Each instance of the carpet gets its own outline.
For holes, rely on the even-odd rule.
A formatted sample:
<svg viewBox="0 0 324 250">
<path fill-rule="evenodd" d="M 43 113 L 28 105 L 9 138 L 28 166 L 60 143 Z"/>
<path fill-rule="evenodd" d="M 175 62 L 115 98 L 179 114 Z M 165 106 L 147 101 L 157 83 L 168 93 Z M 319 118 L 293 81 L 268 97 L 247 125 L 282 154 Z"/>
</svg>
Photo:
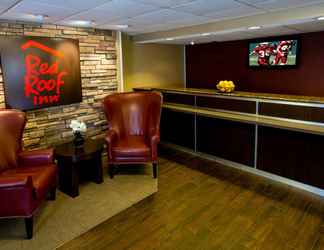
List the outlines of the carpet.
<svg viewBox="0 0 324 250">
<path fill-rule="evenodd" d="M 0 219 L 0 250 L 51 250 L 60 246 L 78 236 L 86 232 L 97 225 L 129 207 L 156 192 L 157 192 L 157 180 L 152 177 L 151 167 L 141 167 L 137 168 L 131 167 L 121 167 L 120 172 L 111 180 L 105 171 L 105 178 L 103 184 L 97 184 L 90 182 L 85 182 L 80 185 L 80 195 L 74 199 L 58 191 L 57 196 L 55 201 L 45 201 L 35 215 L 34 226 L 34 236 L 32 240 L 26 240 L 25 228 L 23 219 Z"/>
</svg>

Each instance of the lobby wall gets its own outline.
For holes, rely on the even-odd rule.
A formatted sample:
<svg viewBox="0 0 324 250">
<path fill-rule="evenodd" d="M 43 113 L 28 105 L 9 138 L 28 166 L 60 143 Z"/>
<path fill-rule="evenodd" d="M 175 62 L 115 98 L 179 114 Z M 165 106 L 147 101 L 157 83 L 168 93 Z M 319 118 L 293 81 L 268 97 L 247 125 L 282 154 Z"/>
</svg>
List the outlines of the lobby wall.
<svg viewBox="0 0 324 250">
<path fill-rule="evenodd" d="M 27 112 L 28 121 L 26 127 L 23 140 L 25 148 L 46 148 L 72 139 L 72 133 L 69 124 L 72 119 L 79 118 L 88 125 L 87 137 L 102 137 L 107 126 L 101 106 L 101 101 L 103 97 L 116 91 L 118 87 L 117 71 L 116 32 L 82 28 L 76 28 L 52 25 L 39 25 L 15 23 L 0 23 L 0 40 L 2 36 L 34 36 L 45 37 L 70 38 L 79 40 L 82 89 L 83 99 L 82 103 L 41 109 Z M 0 108 L 5 108 L 5 101 L 2 70 L 0 65 Z"/>
<path fill-rule="evenodd" d="M 123 34 L 122 40 L 123 54 L 123 73 L 125 90 L 130 91 L 135 87 L 162 87 L 173 86 L 184 87 L 184 47 L 181 45 L 148 44 L 135 44 L 128 35 Z"/>
<path fill-rule="evenodd" d="M 297 35 L 300 39 L 301 44 L 300 53 L 300 60 L 297 68 L 289 69 L 255 69 L 249 68 L 247 64 L 248 50 L 248 40 L 224 42 L 217 42 L 205 44 L 200 44 L 192 46 L 186 46 L 186 67 L 187 87 L 202 88 L 214 88 L 219 80 L 233 80 L 237 86 L 237 90 L 256 92 L 318 96 L 324 96 L 324 32 L 319 32 L 315 33 L 308 33 Z"/>
</svg>

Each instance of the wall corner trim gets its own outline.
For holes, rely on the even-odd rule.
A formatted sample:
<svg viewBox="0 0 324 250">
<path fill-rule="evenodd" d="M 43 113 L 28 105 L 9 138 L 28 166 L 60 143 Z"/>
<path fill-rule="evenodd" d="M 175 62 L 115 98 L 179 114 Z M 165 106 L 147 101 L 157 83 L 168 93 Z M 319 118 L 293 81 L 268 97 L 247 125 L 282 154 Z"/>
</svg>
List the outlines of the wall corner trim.
<svg viewBox="0 0 324 250">
<path fill-rule="evenodd" d="M 117 59 L 118 85 L 118 92 L 124 92 L 125 88 L 124 81 L 124 69 L 123 54 L 122 37 L 122 33 L 121 31 L 117 31 L 116 41 L 117 55 Z"/>
</svg>

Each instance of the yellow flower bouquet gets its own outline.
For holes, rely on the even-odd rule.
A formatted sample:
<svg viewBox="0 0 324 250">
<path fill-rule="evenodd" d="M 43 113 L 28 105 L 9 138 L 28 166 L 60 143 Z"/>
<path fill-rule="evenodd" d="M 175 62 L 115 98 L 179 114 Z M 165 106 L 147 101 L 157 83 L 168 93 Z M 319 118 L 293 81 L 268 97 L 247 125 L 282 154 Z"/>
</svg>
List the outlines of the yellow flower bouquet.
<svg viewBox="0 0 324 250">
<path fill-rule="evenodd" d="M 216 85 L 217 89 L 221 92 L 224 92 L 229 93 L 234 91 L 235 87 L 234 83 L 232 82 L 234 81 L 230 81 L 224 80 L 222 81 L 221 81 Z"/>
</svg>

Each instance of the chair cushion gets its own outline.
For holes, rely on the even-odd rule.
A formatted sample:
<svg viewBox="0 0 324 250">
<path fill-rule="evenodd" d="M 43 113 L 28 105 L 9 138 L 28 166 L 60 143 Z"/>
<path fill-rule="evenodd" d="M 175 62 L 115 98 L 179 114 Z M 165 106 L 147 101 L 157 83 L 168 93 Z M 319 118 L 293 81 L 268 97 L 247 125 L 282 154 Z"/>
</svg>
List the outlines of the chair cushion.
<svg viewBox="0 0 324 250">
<path fill-rule="evenodd" d="M 144 137 L 142 136 L 129 136 L 126 138 L 120 138 L 112 148 L 112 152 L 114 157 L 147 157 L 151 155 L 151 150 L 149 146 L 146 142 Z"/>
<path fill-rule="evenodd" d="M 44 199 L 51 187 L 56 184 L 56 180 L 57 172 L 56 167 L 53 163 L 48 165 L 40 166 L 29 166 L 27 167 L 21 166 L 17 168 L 8 169 L 1 173 L 0 178 L 3 176 L 9 177 L 10 176 L 30 176 L 32 179 L 34 188 L 35 188 L 36 197 L 38 200 L 43 199 Z"/>
</svg>

